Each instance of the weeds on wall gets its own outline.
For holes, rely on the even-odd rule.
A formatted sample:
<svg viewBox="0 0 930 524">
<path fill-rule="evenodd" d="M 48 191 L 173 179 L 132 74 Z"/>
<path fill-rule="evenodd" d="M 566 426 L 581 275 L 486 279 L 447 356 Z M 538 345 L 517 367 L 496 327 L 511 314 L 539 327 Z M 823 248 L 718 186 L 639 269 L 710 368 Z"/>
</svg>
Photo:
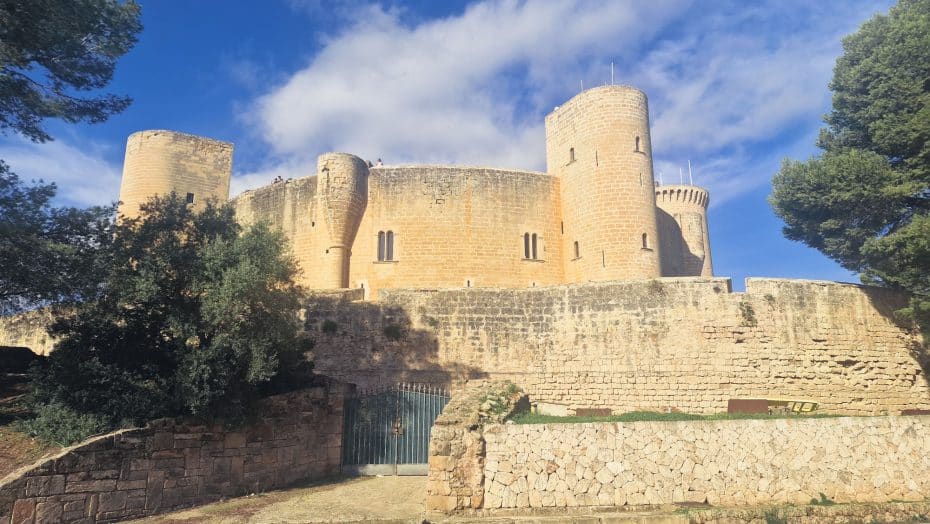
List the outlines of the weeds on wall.
<svg viewBox="0 0 930 524">
<path fill-rule="evenodd" d="M 835 505 L 835 501 L 826 496 L 824 493 L 820 492 L 819 495 L 819 500 L 816 498 L 812 498 L 809 505 L 826 506 L 830 506 Z"/>
<path fill-rule="evenodd" d="M 332 334 L 336 333 L 338 329 L 338 325 L 335 321 L 328 319 L 323 321 L 321 328 L 321 332 L 328 334 Z"/>
<path fill-rule="evenodd" d="M 787 516 L 782 513 L 781 509 L 776 507 L 768 509 L 764 512 L 763 517 L 766 523 L 767 524 L 787 524 L 788 520 Z"/>
<path fill-rule="evenodd" d="M 758 322 L 756 318 L 754 309 L 751 304 L 744 300 L 739 303 L 740 314 L 742 318 L 741 325 L 747 327 L 752 327 L 757 326 Z"/>
<path fill-rule="evenodd" d="M 383 326 L 383 332 L 384 336 L 389 340 L 393 341 L 397 341 L 401 340 L 404 336 L 404 328 L 398 324 L 393 323 Z"/>
</svg>

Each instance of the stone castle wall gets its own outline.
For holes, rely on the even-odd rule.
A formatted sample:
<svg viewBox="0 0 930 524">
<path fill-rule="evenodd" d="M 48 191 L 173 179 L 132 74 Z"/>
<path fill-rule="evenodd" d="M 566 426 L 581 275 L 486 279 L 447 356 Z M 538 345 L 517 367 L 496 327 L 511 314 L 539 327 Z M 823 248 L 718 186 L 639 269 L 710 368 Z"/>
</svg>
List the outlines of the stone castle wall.
<svg viewBox="0 0 930 524">
<path fill-rule="evenodd" d="M 350 286 L 376 290 L 391 288 L 429 287 L 457 288 L 472 287 L 526 287 L 560 283 L 562 279 L 558 189 L 558 179 L 542 173 L 476 168 L 441 167 L 373 167 L 369 185 L 369 207 L 362 221 L 352 252 Z M 377 262 L 377 241 L 379 231 L 393 231 L 395 261 Z M 537 236 L 537 257 L 524 258 L 524 233 Z"/>
<path fill-rule="evenodd" d="M 524 425 L 500 425 L 485 427 L 484 488 L 483 509 L 589 506 L 612 506 L 693 502 L 735 506 L 780 503 L 806 504 L 822 494 L 838 503 L 852 502 L 923 501 L 930 486 L 930 417 L 871 417 L 851 418 Z"/>
<path fill-rule="evenodd" d="M 367 183 L 368 201 L 351 249 L 348 288 L 365 288 L 368 298 L 376 298 L 380 289 L 402 287 L 525 287 L 556 284 L 562 281 L 561 228 L 559 220 L 558 179 L 542 173 L 461 167 L 371 167 Z M 333 244 L 326 226 L 329 210 L 326 201 L 317 197 L 319 176 L 313 176 L 280 183 L 244 193 L 233 200 L 237 218 L 246 224 L 264 220 L 283 230 L 302 269 L 301 283 L 310 288 L 333 288 L 325 276 L 329 272 L 325 252 Z M 378 261 L 378 233 L 393 232 L 393 260 Z M 524 258 L 524 233 L 537 234 L 537 256 L 536 260 Z"/>
<path fill-rule="evenodd" d="M 226 202 L 228 198 L 232 164 L 233 144 L 187 134 L 162 130 L 136 132 L 128 137 L 120 192 L 120 213 L 127 217 L 136 217 L 140 205 L 154 195 L 164 195 L 174 191 L 182 198 L 186 198 L 189 193 L 193 195 L 193 205 L 195 209 L 202 209 L 207 201 L 212 199 L 218 203 Z"/>
<path fill-rule="evenodd" d="M 0 480 L 0 521 L 19 523 L 68 522 L 115 522 L 202 504 L 220 499 L 286 487 L 295 483 L 338 474 L 341 461 L 344 398 L 348 391 L 345 385 L 330 385 L 271 397 L 262 401 L 259 419 L 239 428 L 228 428 L 221 419 L 211 423 L 180 419 L 163 419 L 151 422 L 146 428 L 123 430 L 89 440 Z"/>
<path fill-rule="evenodd" d="M 608 408 L 616 412 L 675 409 L 701 413 L 725 411 L 730 398 L 782 397 L 812 399 L 828 412 L 865 415 L 895 413 L 908 408 L 930 409 L 930 387 L 919 363 L 924 354 L 917 332 L 894 324 L 892 311 L 905 305 L 905 297 L 887 290 L 827 282 L 748 279 L 745 293 L 730 293 L 728 279 L 683 278 L 515 289 L 394 290 L 383 292 L 379 302 L 356 302 L 321 296 L 308 302 L 306 325 L 317 344 L 312 352 L 317 371 L 358 385 L 404 381 L 453 383 L 474 378 L 507 378 L 524 388 L 533 401 L 562 404 L 570 411 L 579 408 Z"/>
</svg>

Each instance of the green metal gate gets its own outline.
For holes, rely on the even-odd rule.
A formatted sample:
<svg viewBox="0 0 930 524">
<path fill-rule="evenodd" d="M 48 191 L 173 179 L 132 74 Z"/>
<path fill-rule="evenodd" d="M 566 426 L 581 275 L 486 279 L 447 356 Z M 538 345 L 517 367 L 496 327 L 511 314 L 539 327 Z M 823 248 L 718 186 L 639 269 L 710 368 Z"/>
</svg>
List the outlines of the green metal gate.
<svg viewBox="0 0 930 524">
<path fill-rule="evenodd" d="M 343 435 L 343 449 L 342 470 L 345 475 L 426 475 L 430 429 L 449 399 L 449 394 L 439 387 L 419 384 L 399 384 L 394 386 L 360 392 L 353 398 L 347 399 L 345 406 L 345 425 Z"/>
</svg>

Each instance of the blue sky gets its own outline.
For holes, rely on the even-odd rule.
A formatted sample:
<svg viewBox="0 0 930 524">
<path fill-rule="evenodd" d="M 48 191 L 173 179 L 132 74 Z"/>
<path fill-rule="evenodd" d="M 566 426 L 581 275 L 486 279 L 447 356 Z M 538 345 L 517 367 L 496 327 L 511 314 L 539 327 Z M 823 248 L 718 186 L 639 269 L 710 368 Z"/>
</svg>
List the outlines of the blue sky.
<svg viewBox="0 0 930 524">
<path fill-rule="evenodd" d="M 799 1 L 595 1 L 573 0 L 444 2 L 430 1 L 370 3 L 358 1 L 272 0 L 257 2 L 222 0 L 141 0 L 145 28 L 136 47 L 121 60 L 110 91 L 135 98 L 127 111 L 95 126 L 49 123 L 55 142 L 39 145 L 0 136 L 0 154 L 20 176 L 57 182 L 60 203 L 80 206 L 116 201 L 126 136 L 141 129 L 171 129 L 226 140 L 235 143 L 233 193 L 268 183 L 276 176 L 295 177 L 311 175 L 319 152 L 338 149 L 391 163 L 443 163 L 545 170 L 543 116 L 581 89 L 610 82 L 610 62 L 615 64 L 614 82 L 638 86 L 649 95 L 656 176 L 671 184 L 691 160 L 695 183 L 711 189 L 710 230 L 716 275 L 733 277 L 737 289 L 747 275 L 854 281 L 858 279 L 815 251 L 783 238 L 780 223 L 766 202 L 771 178 L 784 157 L 806 158 L 817 152 L 812 143 L 830 106 L 829 80 L 844 37 L 877 12 L 885 13 L 892 2 L 855 0 Z"/>
</svg>

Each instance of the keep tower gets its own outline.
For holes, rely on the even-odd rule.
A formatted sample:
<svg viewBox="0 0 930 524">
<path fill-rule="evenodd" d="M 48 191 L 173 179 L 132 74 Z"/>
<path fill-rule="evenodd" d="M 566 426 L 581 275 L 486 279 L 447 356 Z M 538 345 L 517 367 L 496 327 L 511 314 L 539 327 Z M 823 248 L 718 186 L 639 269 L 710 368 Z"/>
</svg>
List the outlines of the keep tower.
<svg viewBox="0 0 930 524">
<path fill-rule="evenodd" d="M 318 208 L 322 216 L 328 238 L 324 248 L 321 279 L 324 288 L 347 288 L 349 284 L 349 272 L 352 246 L 367 206 L 369 169 L 367 163 L 360 158 L 350 154 L 340 153 L 324 153 L 318 157 Z"/>
<path fill-rule="evenodd" d="M 207 201 L 213 200 L 220 204 L 228 201 L 232 164 L 233 144 L 194 135 L 163 130 L 145 130 L 130 135 L 127 142 L 120 192 L 120 214 L 128 218 L 138 217 L 139 206 L 152 196 L 169 194 L 173 192 L 186 199 L 198 210 L 202 210 Z"/>
<path fill-rule="evenodd" d="M 563 221 L 562 236 L 565 279 L 567 283 L 595 281 L 652 278 L 661 276 L 647 96 L 641 91 L 628 86 L 610 85 L 584 91 L 550 113 L 545 120 L 548 173 L 561 177 L 560 190 Z"/>
</svg>

